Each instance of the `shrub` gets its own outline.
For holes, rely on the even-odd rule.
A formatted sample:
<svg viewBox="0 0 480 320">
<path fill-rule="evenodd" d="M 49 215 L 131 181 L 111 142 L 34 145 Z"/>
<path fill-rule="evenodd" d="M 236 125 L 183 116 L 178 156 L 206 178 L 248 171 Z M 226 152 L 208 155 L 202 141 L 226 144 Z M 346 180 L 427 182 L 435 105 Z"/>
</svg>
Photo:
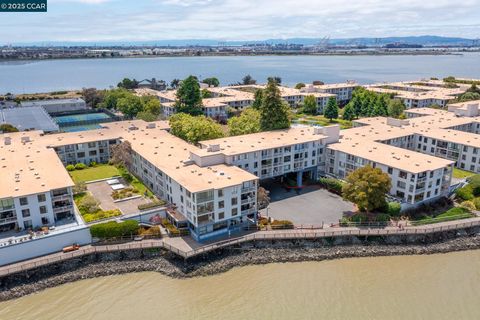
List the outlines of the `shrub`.
<svg viewBox="0 0 480 320">
<path fill-rule="evenodd" d="M 78 205 L 79 210 L 83 213 L 94 213 L 100 210 L 99 206 L 99 202 L 91 195 L 87 193 L 80 201 Z"/>
<path fill-rule="evenodd" d="M 341 227 L 345 227 L 349 226 L 350 220 L 346 217 L 342 217 L 339 222 L 339 223 Z"/>
<path fill-rule="evenodd" d="M 389 222 L 391 218 L 389 214 L 379 213 L 381 214 L 376 215 L 375 220 L 377 222 Z"/>
<path fill-rule="evenodd" d="M 389 202 L 388 205 L 387 213 L 391 216 L 394 217 L 396 217 L 400 215 L 401 208 L 401 204 L 397 202 Z"/>
<path fill-rule="evenodd" d="M 112 209 L 114 210 L 105 210 L 107 211 L 100 210 L 94 213 L 87 213 L 82 215 L 84 221 L 88 223 L 89 222 L 96 221 L 112 217 L 118 216 L 122 214 L 120 210 L 116 209 Z"/>
<path fill-rule="evenodd" d="M 328 190 L 335 193 L 340 194 L 342 193 L 342 182 L 336 179 L 330 178 L 320 178 L 319 181 L 320 184 Z"/>
<path fill-rule="evenodd" d="M 114 221 L 103 223 L 97 224 L 90 227 L 90 232 L 93 237 L 102 238 L 110 238 L 126 236 L 133 235 L 137 235 L 139 229 L 138 222 L 133 220 L 129 220 L 119 223 Z"/>
<path fill-rule="evenodd" d="M 98 164 L 94 161 L 90 162 L 89 166 L 92 167 L 96 167 L 97 165 Z"/>
<path fill-rule="evenodd" d="M 367 215 L 364 213 L 356 213 L 350 217 L 350 221 L 357 223 L 363 223 L 367 221 Z"/>
<path fill-rule="evenodd" d="M 469 211 L 472 211 L 476 209 L 476 207 L 473 201 L 466 200 L 468 201 L 464 201 L 460 204 L 461 208 L 463 208 Z"/>
<path fill-rule="evenodd" d="M 159 227 L 157 226 L 152 226 L 154 227 L 146 228 L 143 227 L 139 229 L 138 234 L 144 236 L 156 236 L 160 237 L 161 235 L 161 231 Z"/>
<path fill-rule="evenodd" d="M 138 205 L 138 209 L 141 210 L 145 210 L 162 206 L 166 204 L 166 202 L 162 200 L 155 200 L 151 202 Z"/>
<path fill-rule="evenodd" d="M 75 164 L 75 169 L 78 170 L 82 170 L 86 168 L 87 166 L 83 163 L 79 163 Z"/>
<path fill-rule="evenodd" d="M 476 210 L 480 210 L 480 198 L 475 198 L 473 201 L 473 202 L 475 206 Z"/>
<path fill-rule="evenodd" d="M 283 229 L 293 229 L 294 226 L 292 222 L 288 220 L 275 220 L 271 223 L 271 227 L 274 229 L 276 228 Z"/>
<path fill-rule="evenodd" d="M 72 189 L 74 194 L 81 194 L 85 192 L 86 192 L 87 188 L 85 182 L 77 182 Z"/>
<path fill-rule="evenodd" d="M 71 164 L 70 164 L 66 166 L 66 170 L 68 171 L 72 171 L 75 170 L 75 166 Z"/>
<path fill-rule="evenodd" d="M 466 186 L 458 189 L 455 192 L 456 196 L 461 199 L 464 200 L 471 200 L 474 198 L 472 186 L 470 184 Z"/>
</svg>

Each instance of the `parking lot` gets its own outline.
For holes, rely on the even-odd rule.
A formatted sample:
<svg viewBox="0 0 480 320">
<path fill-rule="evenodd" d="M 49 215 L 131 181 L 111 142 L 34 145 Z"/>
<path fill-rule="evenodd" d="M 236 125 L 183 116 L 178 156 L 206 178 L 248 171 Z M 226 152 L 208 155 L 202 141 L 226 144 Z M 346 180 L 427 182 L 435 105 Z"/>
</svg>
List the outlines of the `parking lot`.
<svg viewBox="0 0 480 320">
<path fill-rule="evenodd" d="M 353 204 L 345 201 L 339 196 L 322 189 L 318 186 L 306 186 L 297 194 L 296 190 L 287 191 L 278 184 L 272 182 L 263 186 L 270 191 L 271 202 L 268 208 L 268 216 L 280 220 L 284 219 L 292 221 L 296 225 L 320 225 L 325 224 L 338 223 L 339 219 L 345 214 L 351 213 L 354 209 Z M 259 210 L 263 216 L 267 216 L 267 209 Z"/>
</svg>

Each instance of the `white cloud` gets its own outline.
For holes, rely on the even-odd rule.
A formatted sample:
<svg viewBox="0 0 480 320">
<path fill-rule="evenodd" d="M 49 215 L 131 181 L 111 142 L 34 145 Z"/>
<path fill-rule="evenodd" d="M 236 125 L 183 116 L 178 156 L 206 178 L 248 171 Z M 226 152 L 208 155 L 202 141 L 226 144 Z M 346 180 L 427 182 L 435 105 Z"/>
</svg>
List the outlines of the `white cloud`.
<svg viewBox="0 0 480 320">
<path fill-rule="evenodd" d="M 460 2 L 453 2 L 449 0 L 403 0 L 399 1 L 383 0 L 365 0 L 359 1 L 341 0 L 158 0 L 49 0 L 49 13 L 44 15 L 8 16 L 0 21 L 0 41 L 79 40 L 140 40 L 205 38 L 227 40 L 247 40 L 273 38 L 306 37 L 352 37 L 371 36 L 375 37 L 430 34 L 478 38 L 480 32 L 480 15 L 478 11 L 480 0 L 464 0 Z M 97 4 L 85 6 L 78 9 L 80 4 Z M 12 39 L 11 34 L 16 34 L 19 39 Z"/>
</svg>

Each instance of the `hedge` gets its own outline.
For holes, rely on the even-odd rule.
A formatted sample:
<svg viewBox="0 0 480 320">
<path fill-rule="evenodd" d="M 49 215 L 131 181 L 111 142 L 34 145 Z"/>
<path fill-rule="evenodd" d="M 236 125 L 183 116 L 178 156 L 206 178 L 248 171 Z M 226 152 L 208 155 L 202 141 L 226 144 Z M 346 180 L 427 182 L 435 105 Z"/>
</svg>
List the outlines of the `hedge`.
<svg viewBox="0 0 480 320">
<path fill-rule="evenodd" d="M 342 189 L 343 183 L 339 180 L 331 178 L 326 178 L 324 177 L 319 179 L 319 183 L 328 190 L 335 193 L 340 194 L 342 193 Z"/>
<path fill-rule="evenodd" d="M 129 220 L 119 223 L 113 221 L 97 224 L 90 227 L 90 232 L 92 237 L 103 238 L 111 238 L 135 235 L 138 233 L 139 227 L 138 222 L 134 220 Z"/>
<path fill-rule="evenodd" d="M 147 203 L 145 203 L 138 205 L 138 209 L 141 210 L 145 210 L 158 207 L 164 206 L 166 203 L 165 201 L 161 200 L 154 200 L 154 201 Z"/>
<path fill-rule="evenodd" d="M 75 169 L 78 170 L 82 170 L 86 168 L 87 166 L 83 163 L 79 163 L 75 164 Z"/>
<path fill-rule="evenodd" d="M 391 216 L 395 217 L 400 215 L 401 209 L 401 204 L 397 202 L 389 202 L 388 205 L 387 213 Z"/>
</svg>

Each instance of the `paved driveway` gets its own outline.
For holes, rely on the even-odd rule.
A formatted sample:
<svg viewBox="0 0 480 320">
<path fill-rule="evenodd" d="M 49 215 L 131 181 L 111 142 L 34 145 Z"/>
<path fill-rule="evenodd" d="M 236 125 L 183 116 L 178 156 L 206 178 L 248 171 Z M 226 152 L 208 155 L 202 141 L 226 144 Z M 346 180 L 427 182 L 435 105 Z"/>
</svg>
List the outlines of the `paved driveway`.
<svg viewBox="0 0 480 320">
<path fill-rule="evenodd" d="M 326 224 L 337 223 L 344 213 L 350 213 L 354 208 L 352 204 L 343 200 L 341 197 L 331 193 L 317 186 L 306 186 L 299 194 L 294 190 L 288 192 L 283 188 L 273 183 L 271 183 L 265 186 L 267 190 L 270 190 L 270 194 L 271 202 L 268 209 L 268 215 L 276 219 L 284 219 L 292 221 L 295 225 L 321 225 L 322 222 Z M 267 215 L 266 208 L 260 211 L 263 216 Z"/>
</svg>

